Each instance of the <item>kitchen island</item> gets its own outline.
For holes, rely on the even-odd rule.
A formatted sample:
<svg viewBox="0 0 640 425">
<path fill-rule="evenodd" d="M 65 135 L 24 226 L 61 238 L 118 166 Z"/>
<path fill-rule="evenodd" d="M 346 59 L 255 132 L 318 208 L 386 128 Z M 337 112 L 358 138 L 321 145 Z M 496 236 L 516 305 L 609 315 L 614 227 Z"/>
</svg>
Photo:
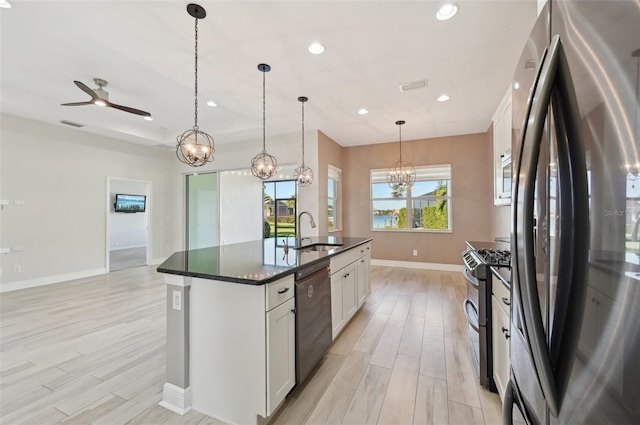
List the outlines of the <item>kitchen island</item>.
<svg viewBox="0 0 640 425">
<path fill-rule="evenodd" d="M 331 311 L 334 339 L 364 301 L 369 289 L 370 238 L 313 237 L 304 239 L 298 247 L 292 239 L 270 239 L 177 252 L 157 268 L 164 275 L 167 286 L 167 381 L 164 386 L 162 406 L 181 414 L 193 409 L 229 424 L 263 424 L 277 409 L 295 384 L 295 318 L 296 306 L 294 282 L 294 273 L 325 261 L 331 263 Z"/>
</svg>

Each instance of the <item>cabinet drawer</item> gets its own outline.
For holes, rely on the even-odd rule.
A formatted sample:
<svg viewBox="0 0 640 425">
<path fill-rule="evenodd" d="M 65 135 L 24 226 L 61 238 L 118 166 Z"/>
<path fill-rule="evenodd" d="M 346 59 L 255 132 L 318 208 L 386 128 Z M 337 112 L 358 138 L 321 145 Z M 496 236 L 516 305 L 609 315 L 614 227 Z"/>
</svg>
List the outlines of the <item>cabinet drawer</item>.
<svg viewBox="0 0 640 425">
<path fill-rule="evenodd" d="M 331 274 L 338 272 L 350 264 L 354 262 L 368 253 L 367 247 L 371 247 L 369 243 L 365 244 L 359 245 L 343 253 L 330 257 Z"/>
<path fill-rule="evenodd" d="M 497 279 L 495 277 L 492 282 L 492 291 L 494 296 L 495 296 L 498 303 L 503 309 L 508 316 L 510 311 L 511 295 L 509 289 Z"/>
<path fill-rule="evenodd" d="M 290 275 L 275 282 L 267 284 L 266 293 L 266 312 L 274 308 L 283 302 L 293 297 L 295 292 L 294 283 L 294 275 Z"/>
</svg>

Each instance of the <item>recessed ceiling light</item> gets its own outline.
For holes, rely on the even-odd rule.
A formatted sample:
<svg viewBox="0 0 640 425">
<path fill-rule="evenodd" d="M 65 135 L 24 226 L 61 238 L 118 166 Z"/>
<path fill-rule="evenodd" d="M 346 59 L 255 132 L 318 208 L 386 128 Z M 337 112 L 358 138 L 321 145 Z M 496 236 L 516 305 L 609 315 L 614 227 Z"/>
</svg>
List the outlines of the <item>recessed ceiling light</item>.
<svg viewBox="0 0 640 425">
<path fill-rule="evenodd" d="M 149 116 L 144 116 L 144 119 L 148 121 L 153 121 L 153 117 Z"/>
<path fill-rule="evenodd" d="M 321 54 L 324 52 L 325 48 L 322 44 L 315 42 L 310 45 L 309 44 L 308 51 L 311 53 L 317 55 Z"/>
<path fill-rule="evenodd" d="M 450 96 L 449 96 L 445 94 L 441 94 L 437 99 L 437 101 L 442 102 L 444 102 L 450 99 Z"/>
<path fill-rule="evenodd" d="M 452 18 L 457 13 L 458 9 L 458 7 L 454 4 L 443 4 L 445 5 L 441 6 L 436 15 L 437 20 L 447 20 Z"/>
<path fill-rule="evenodd" d="M 0 0 L 0 8 L 11 8 L 11 4 L 6 0 Z"/>
<path fill-rule="evenodd" d="M 361 108 L 358 110 L 358 114 L 363 115 L 367 114 L 368 112 L 368 110 L 364 108 Z"/>
<path fill-rule="evenodd" d="M 211 107 L 215 107 L 217 106 L 217 102 L 216 104 L 213 100 L 211 100 L 206 103 L 208 107 L 209 106 Z"/>
<path fill-rule="evenodd" d="M 516 82 L 514 83 L 514 87 L 517 91 L 520 87 L 520 86 L 519 82 Z"/>
</svg>

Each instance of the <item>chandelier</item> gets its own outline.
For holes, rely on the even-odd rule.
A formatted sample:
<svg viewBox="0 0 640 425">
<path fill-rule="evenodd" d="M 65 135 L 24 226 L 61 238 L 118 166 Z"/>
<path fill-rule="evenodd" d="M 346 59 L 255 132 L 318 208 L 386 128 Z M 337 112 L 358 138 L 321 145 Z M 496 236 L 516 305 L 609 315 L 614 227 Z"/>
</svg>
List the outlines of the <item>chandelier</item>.
<svg viewBox="0 0 640 425">
<path fill-rule="evenodd" d="M 394 189 L 397 188 L 406 189 L 411 186 L 412 186 L 416 178 L 416 174 L 414 166 L 410 163 L 402 160 L 401 133 L 401 126 L 405 124 L 405 121 L 400 120 L 395 123 L 399 129 L 399 141 L 400 153 L 399 160 L 394 163 L 389 169 L 387 173 L 387 181 L 390 187 Z"/>
<path fill-rule="evenodd" d="M 266 111 L 265 106 L 266 102 L 265 85 L 266 87 L 265 80 L 266 73 L 270 71 L 271 67 L 266 64 L 259 64 L 258 68 L 263 74 L 263 151 L 254 157 L 251 162 L 251 172 L 254 176 L 264 180 L 266 180 L 273 176 L 277 173 L 277 161 L 275 157 L 266 152 Z"/>
<path fill-rule="evenodd" d="M 314 176 L 312 169 L 306 166 L 304 160 L 304 103 L 308 101 L 307 97 L 302 96 L 298 97 L 298 101 L 302 103 L 302 162 L 301 166 L 295 169 L 294 173 L 294 177 L 297 181 L 300 186 L 308 186 L 312 184 Z"/>
<path fill-rule="evenodd" d="M 176 155 L 180 161 L 194 167 L 199 167 L 213 160 L 214 146 L 214 140 L 210 135 L 200 130 L 198 126 L 198 20 L 206 17 L 206 10 L 197 4 L 188 4 L 187 11 L 191 16 L 195 18 L 195 92 L 195 116 L 193 128 L 186 131 L 181 135 L 177 137 Z"/>
</svg>

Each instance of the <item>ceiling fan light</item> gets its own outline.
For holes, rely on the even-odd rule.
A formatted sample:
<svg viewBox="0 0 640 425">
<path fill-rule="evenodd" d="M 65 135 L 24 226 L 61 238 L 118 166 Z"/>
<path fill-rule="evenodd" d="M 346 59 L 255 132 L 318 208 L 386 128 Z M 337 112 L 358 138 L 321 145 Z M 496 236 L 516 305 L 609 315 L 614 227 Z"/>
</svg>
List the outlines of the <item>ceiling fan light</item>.
<svg viewBox="0 0 640 425">
<path fill-rule="evenodd" d="M 153 117 L 149 116 L 144 116 L 144 120 L 151 121 L 153 121 Z"/>
<path fill-rule="evenodd" d="M 98 106 L 104 106 L 102 107 L 106 106 L 106 102 L 104 100 L 98 99 L 94 101 L 94 104 Z"/>
</svg>

